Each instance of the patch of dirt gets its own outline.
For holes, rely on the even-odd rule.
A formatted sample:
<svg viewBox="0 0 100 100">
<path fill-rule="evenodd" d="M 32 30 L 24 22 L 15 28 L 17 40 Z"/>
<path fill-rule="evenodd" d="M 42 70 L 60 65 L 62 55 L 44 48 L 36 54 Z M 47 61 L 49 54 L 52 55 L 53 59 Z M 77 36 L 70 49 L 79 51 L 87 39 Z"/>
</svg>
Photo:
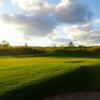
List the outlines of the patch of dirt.
<svg viewBox="0 0 100 100">
<path fill-rule="evenodd" d="M 49 97 L 43 100 L 100 100 L 100 92 L 79 92 L 77 93 L 67 93 L 63 94 L 50 97 Z"/>
</svg>

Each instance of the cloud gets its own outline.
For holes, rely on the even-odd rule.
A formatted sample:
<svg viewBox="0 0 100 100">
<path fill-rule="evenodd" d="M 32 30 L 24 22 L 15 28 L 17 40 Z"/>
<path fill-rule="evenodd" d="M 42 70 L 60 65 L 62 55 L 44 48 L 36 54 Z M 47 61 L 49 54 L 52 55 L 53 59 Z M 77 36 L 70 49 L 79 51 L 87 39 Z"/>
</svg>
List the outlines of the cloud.
<svg viewBox="0 0 100 100">
<path fill-rule="evenodd" d="M 95 30 L 91 25 L 87 24 L 86 25 L 78 26 L 74 26 L 76 25 L 69 27 L 65 27 L 64 30 L 66 33 L 69 32 L 69 34 L 67 38 L 71 39 L 73 41 L 77 41 L 79 43 L 86 44 L 91 43 L 89 44 L 96 43 L 100 43 L 100 30 L 99 29 Z"/>
<path fill-rule="evenodd" d="M 3 6 L 3 3 L 0 2 L 0 6 Z"/>
<path fill-rule="evenodd" d="M 71 40 L 72 42 L 72 40 L 66 37 L 55 37 L 57 36 L 53 37 L 55 36 L 51 37 L 53 36 L 49 36 L 46 38 L 50 41 L 50 45 L 54 45 L 54 44 L 58 45 L 63 44 L 67 45 Z"/>
<path fill-rule="evenodd" d="M 75 24 L 79 23 L 77 24 L 83 24 L 88 22 L 92 20 L 93 13 L 90 10 L 89 12 L 89 8 L 88 5 L 85 5 L 81 3 L 79 3 L 78 5 L 77 0 L 61 0 L 61 2 L 57 5 L 51 4 L 53 5 L 49 5 L 47 1 L 46 3 L 44 0 L 11 0 L 13 4 L 19 4 L 17 5 L 23 9 L 23 13 L 31 13 L 31 14 L 35 12 L 36 12 L 42 15 L 46 15 L 51 14 L 61 23 Z"/>
<path fill-rule="evenodd" d="M 29 37 L 33 36 L 40 37 L 44 37 L 48 35 L 48 34 L 52 34 L 54 32 L 55 34 L 55 30 L 58 24 L 55 18 L 52 16 L 46 15 L 48 16 L 44 16 L 36 14 L 28 16 L 23 14 L 18 14 L 10 15 L 6 14 L 2 14 L 1 13 L 0 18 L 5 24 L 11 24 L 15 26 L 17 31 L 21 32 L 24 36 L 31 36 Z"/>
<path fill-rule="evenodd" d="M 64 43 L 72 41 L 70 40 L 72 39 L 64 38 L 54 38 L 56 39 L 51 38 L 51 42 L 52 41 L 56 43 Z"/>
<path fill-rule="evenodd" d="M 91 11 L 90 12 L 88 6 L 81 3 L 77 4 L 76 1 L 77 0 L 62 0 L 60 4 L 59 4 L 55 7 L 54 11 L 53 15 L 54 14 L 55 17 L 56 15 L 56 19 L 57 18 L 59 22 L 63 23 L 74 24 L 78 24 L 76 23 L 80 24 L 83 24 L 88 22 L 91 21 L 93 14 Z"/>
<path fill-rule="evenodd" d="M 97 20 L 93 20 L 93 22 L 98 23 L 100 23 L 100 19 L 95 19 Z"/>
<path fill-rule="evenodd" d="M 64 30 L 67 34 L 67 36 L 65 37 L 61 37 L 63 38 L 58 37 L 52 38 L 54 37 L 49 37 L 49 41 L 50 40 L 52 44 L 59 44 L 64 43 L 62 44 L 68 45 L 68 43 L 72 41 L 74 44 L 75 45 L 80 45 L 78 44 L 85 45 L 92 45 L 100 43 L 100 29 L 94 29 L 91 25 L 87 24 L 86 25 L 78 26 L 74 25 L 70 27 L 67 27 L 67 25 L 64 29 Z"/>
<path fill-rule="evenodd" d="M 17 39 L 26 40 L 31 40 L 31 38 L 29 37 L 17 37 Z"/>
<path fill-rule="evenodd" d="M 49 35 L 54 36 L 55 36 L 59 35 L 59 32 L 57 30 L 55 30 Z"/>
<path fill-rule="evenodd" d="M 57 5 L 51 4 L 53 5 L 49 5 L 48 2 L 43 1 L 45 0 L 11 0 L 14 5 L 16 5 L 16 4 L 23 9 L 23 12 L 20 14 L 10 14 L 12 15 L 6 14 L 1 14 L 0 17 L 0 21 L 1 19 L 3 23 L 14 26 L 15 30 L 19 33 L 22 33 L 23 37 L 29 37 L 27 38 L 34 37 L 44 37 L 48 36 L 52 37 L 60 34 L 56 31 L 57 27 L 64 23 L 65 24 L 83 24 L 89 22 L 92 18 L 93 14 L 89 9 L 87 5 L 84 5 L 80 3 L 75 2 L 78 0 L 61 0 L 61 2 Z M 67 28 L 66 26 L 64 29 L 64 30 L 66 33 L 70 33 L 74 35 L 72 37 L 71 35 L 66 38 L 53 38 L 49 38 L 52 40 L 50 41 L 59 42 L 66 42 L 66 39 L 69 43 L 72 40 L 74 40 L 74 37 L 80 35 L 90 33 L 90 30 L 93 30 L 93 27 L 87 24 L 86 25 L 78 26 L 75 25 Z M 82 37 L 81 35 L 80 37 Z M 76 34 L 77 33 L 79 34 Z M 69 38 L 70 37 L 72 38 Z"/>
<path fill-rule="evenodd" d="M 96 29 L 98 30 L 91 32 L 90 38 L 93 44 L 94 43 L 100 43 L 100 29 Z"/>
<path fill-rule="evenodd" d="M 49 14 L 52 10 L 54 5 L 50 5 L 46 2 L 43 0 L 11 0 L 13 4 L 18 4 L 18 6 L 22 8 L 24 12 L 29 12 L 33 13 L 35 11 L 39 13 L 40 14 L 45 15 Z"/>
<path fill-rule="evenodd" d="M 90 31 L 94 28 L 88 24 L 87 24 L 80 26 L 74 25 L 70 27 L 67 27 L 67 26 L 62 30 L 66 33 L 73 33 L 71 34 L 75 33 L 74 34 L 87 33 L 92 32 Z"/>
</svg>

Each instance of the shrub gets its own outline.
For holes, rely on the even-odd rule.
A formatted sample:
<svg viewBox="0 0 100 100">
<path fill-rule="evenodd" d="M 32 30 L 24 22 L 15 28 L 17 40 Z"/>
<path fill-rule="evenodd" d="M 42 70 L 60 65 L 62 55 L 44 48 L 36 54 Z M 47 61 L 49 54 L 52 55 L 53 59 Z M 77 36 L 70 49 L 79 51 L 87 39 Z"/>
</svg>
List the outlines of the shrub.
<svg viewBox="0 0 100 100">
<path fill-rule="evenodd" d="M 95 52 L 100 52 L 100 46 L 95 46 L 97 47 L 92 47 L 87 50 L 89 50 Z"/>
<path fill-rule="evenodd" d="M 27 47 L 23 46 L 25 47 L 19 46 L 21 47 L 15 47 L 13 50 L 13 54 L 16 55 L 22 55 L 35 54 L 39 54 L 45 52 L 43 50 L 35 49 L 34 49 L 31 47 Z"/>
</svg>

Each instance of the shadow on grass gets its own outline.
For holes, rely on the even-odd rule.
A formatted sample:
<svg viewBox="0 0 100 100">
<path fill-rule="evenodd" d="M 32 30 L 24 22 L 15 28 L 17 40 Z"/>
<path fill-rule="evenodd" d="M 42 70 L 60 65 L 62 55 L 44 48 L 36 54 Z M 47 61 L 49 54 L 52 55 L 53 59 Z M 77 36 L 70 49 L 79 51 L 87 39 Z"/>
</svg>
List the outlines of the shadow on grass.
<svg viewBox="0 0 100 100">
<path fill-rule="evenodd" d="M 66 63 L 77 63 L 86 62 L 84 61 L 76 61 L 72 62 L 63 62 Z"/>
<path fill-rule="evenodd" d="M 37 83 L 38 84 L 30 83 L 32 85 L 22 87 L 18 89 L 15 89 L 11 91 L 9 91 L 2 95 L 0 95 L 0 100 L 40 100 L 44 98 L 49 96 L 58 94 L 68 92 L 86 91 L 95 90 L 100 90 L 100 67 L 97 67 L 97 70 L 95 67 L 91 67 L 83 66 L 79 68 L 78 68 L 71 72 L 63 74 L 64 75 L 57 76 L 45 81 Z"/>
</svg>

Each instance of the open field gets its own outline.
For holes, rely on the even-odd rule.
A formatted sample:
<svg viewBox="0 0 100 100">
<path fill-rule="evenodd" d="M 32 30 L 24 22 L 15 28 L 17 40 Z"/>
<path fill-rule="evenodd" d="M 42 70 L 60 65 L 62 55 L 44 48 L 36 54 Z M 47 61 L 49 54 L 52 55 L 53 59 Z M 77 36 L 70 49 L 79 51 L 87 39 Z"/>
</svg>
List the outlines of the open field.
<svg viewBox="0 0 100 100">
<path fill-rule="evenodd" d="M 53 95 L 60 94 L 68 92 L 88 91 L 93 91 L 100 90 L 100 53 L 89 53 L 70 51 L 56 51 L 54 52 L 48 52 L 48 53 L 35 56 L 35 55 L 22 56 L 8 57 L 0 57 L 0 100 L 39 100 Z"/>
</svg>

